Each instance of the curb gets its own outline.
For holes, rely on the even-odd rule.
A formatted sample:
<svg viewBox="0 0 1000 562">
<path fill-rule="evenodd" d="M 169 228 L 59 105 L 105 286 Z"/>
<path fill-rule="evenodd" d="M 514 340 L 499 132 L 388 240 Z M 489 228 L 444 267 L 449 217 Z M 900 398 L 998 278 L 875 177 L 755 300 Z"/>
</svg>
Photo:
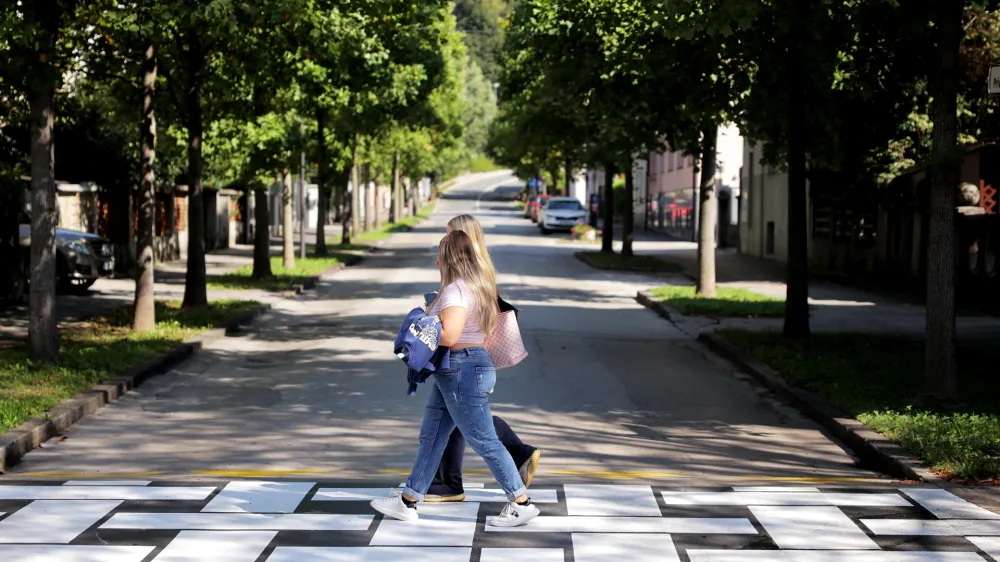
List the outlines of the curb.
<svg viewBox="0 0 1000 562">
<path fill-rule="evenodd" d="M 345 269 L 347 267 L 356 265 L 363 261 L 363 257 L 358 255 L 347 254 L 342 262 L 336 264 L 325 270 L 319 274 L 306 279 L 303 283 L 294 285 L 287 292 L 299 295 L 308 290 L 315 288 L 319 281 L 329 275 Z"/>
<path fill-rule="evenodd" d="M 749 374 L 783 400 L 824 427 L 849 446 L 863 461 L 896 478 L 928 482 L 944 488 L 964 487 L 939 477 L 926 467 L 919 458 L 913 455 L 900 445 L 824 401 L 813 393 L 792 387 L 785 382 L 775 370 L 753 357 L 745 351 L 713 333 L 703 332 L 697 337 L 699 341 Z"/>
<path fill-rule="evenodd" d="M 574 252 L 574 256 L 577 260 L 594 269 L 602 271 L 614 271 L 613 269 L 605 267 L 601 267 L 597 264 L 590 260 L 588 256 L 583 252 Z"/>
<path fill-rule="evenodd" d="M 788 385 L 774 369 L 755 358 L 745 351 L 712 332 L 701 331 L 697 336 L 697 340 L 753 377 L 760 384 L 767 388 L 782 400 L 818 423 L 851 448 L 863 461 L 885 473 L 900 479 L 922 481 L 946 488 L 965 487 L 939 477 L 926 467 L 923 462 L 900 445 L 824 401 L 815 394 Z M 637 302 L 676 325 L 683 317 L 677 310 L 653 298 L 648 291 L 639 291 L 636 297 Z"/>
<path fill-rule="evenodd" d="M 680 271 L 676 272 L 660 271 L 648 268 L 623 269 L 612 267 L 606 267 L 592 261 L 587 254 L 594 250 L 575 252 L 574 257 L 595 270 L 604 271 L 608 271 L 626 274 L 636 274 L 663 278 L 678 275 L 683 275 Z"/>
<path fill-rule="evenodd" d="M 665 319 L 674 324 L 678 323 L 683 317 L 677 310 L 652 296 L 648 291 L 638 291 L 636 298 L 637 302 L 652 310 Z"/>
<path fill-rule="evenodd" d="M 103 384 L 97 385 L 65 401 L 51 410 L 43 417 L 32 418 L 0 437 L 0 474 L 19 462 L 23 456 L 32 450 L 41 447 L 44 442 L 62 433 L 85 416 L 94 412 L 110 402 L 116 401 L 127 392 L 142 384 L 148 378 L 165 372 L 175 365 L 190 357 L 208 343 L 239 332 L 241 327 L 272 308 L 270 304 L 262 304 L 217 327 L 177 345 L 165 354 L 151 359 L 116 375 Z"/>
</svg>

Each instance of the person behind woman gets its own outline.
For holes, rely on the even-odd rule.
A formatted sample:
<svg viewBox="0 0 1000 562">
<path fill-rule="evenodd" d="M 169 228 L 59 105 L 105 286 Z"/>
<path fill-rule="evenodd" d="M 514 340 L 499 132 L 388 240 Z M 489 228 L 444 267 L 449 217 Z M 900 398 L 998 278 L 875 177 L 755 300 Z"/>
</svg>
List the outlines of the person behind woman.
<svg viewBox="0 0 1000 562">
<path fill-rule="evenodd" d="M 450 348 L 450 369 L 435 372 L 429 380 L 433 382 L 419 435 L 419 444 L 412 471 L 403 490 L 391 492 L 388 497 L 372 500 L 371 505 L 376 511 L 393 518 L 406 521 L 418 520 L 416 503 L 422 501 L 435 475 L 452 431 L 457 427 L 476 453 L 481 456 L 510 501 L 498 516 L 487 519 L 490 526 L 515 527 L 528 522 L 539 514 L 538 508 L 531 502 L 513 459 L 497 438 L 489 406 L 489 396 L 496 382 L 496 371 L 484 346 L 486 339 L 498 322 L 497 293 L 478 257 L 471 238 L 465 232 L 455 231 L 445 235 L 439 246 L 438 263 L 441 275 L 440 291 L 427 313 L 438 316 L 442 325 L 439 344 Z"/>
<path fill-rule="evenodd" d="M 474 216 L 467 214 L 454 217 L 447 223 L 446 234 L 456 231 L 462 231 L 469 235 L 475 247 L 476 255 L 487 275 L 490 283 L 494 289 L 499 294 L 496 278 L 496 271 L 485 242 L 485 236 L 480 223 Z"/>
<path fill-rule="evenodd" d="M 456 502 L 465 500 L 462 470 L 466 442 L 460 431 L 456 428 L 450 437 L 434 480 L 425 497 L 424 502 Z M 514 460 L 525 487 L 530 486 L 537 468 L 541 452 L 535 447 L 525 444 L 503 419 L 497 416 L 493 416 L 494 427 L 499 439 Z M 488 251 L 483 230 L 478 220 L 473 215 L 465 214 L 454 217 L 448 222 L 446 232 L 461 231 L 469 235 L 473 243 L 481 265 L 487 273 L 493 287 L 497 288 L 495 268 Z"/>
</svg>

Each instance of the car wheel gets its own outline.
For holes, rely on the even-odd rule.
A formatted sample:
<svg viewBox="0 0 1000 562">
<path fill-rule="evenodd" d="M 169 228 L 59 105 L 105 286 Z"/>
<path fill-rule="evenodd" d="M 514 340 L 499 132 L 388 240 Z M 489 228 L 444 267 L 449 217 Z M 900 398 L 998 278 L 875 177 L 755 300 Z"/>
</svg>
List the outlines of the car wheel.
<svg viewBox="0 0 1000 562">
<path fill-rule="evenodd" d="M 543 235 L 549 235 L 551 231 L 542 224 L 539 225 L 540 230 Z"/>
<path fill-rule="evenodd" d="M 98 279 L 84 279 L 80 280 L 72 280 L 69 284 L 69 292 L 79 295 L 87 293 L 97 280 Z"/>
</svg>

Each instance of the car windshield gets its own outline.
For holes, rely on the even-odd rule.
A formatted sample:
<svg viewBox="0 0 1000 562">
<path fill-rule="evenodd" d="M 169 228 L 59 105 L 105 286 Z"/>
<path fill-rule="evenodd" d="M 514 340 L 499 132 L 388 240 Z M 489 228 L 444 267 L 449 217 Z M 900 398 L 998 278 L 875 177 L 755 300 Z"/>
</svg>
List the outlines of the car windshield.
<svg viewBox="0 0 1000 562">
<path fill-rule="evenodd" d="M 583 210 L 583 206 L 579 201 L 573 200 L 560 200 L 556 201 L 550 201 L 546 206 L 546 210 L 561 210 L 574 211 Z"/>
</svg>

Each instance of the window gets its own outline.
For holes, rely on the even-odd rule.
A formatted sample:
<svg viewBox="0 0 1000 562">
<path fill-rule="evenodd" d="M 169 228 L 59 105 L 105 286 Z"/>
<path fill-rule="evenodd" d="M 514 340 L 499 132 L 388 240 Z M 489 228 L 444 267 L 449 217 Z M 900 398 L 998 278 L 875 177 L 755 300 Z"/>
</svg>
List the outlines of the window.
<svg viewBox="0 0 1000 562">
<path fill-rule="evenodd" d="M 686 158 L 687 167 L 691 168 L 694 164 L 693 157 L 689 156 Z"/>
<path fill-rule="evenodd" d="M 766 254 L 775 254 L 775 224 L 773 221 L 769 221 L 766 226 Z"/>
<path fill-rule="evenodd" d="M 578 200 L 550 200 L 546 206 L 546 210 L 582 211 L 584 208 Z"/>
<path fill-rule="evenodd" d="M 668 172 L 669 171 L 673 171 L 674 169 L 674 154 L 673 152 L 669 152 L 665 154 L 667 161 Z"/>
</svg>

